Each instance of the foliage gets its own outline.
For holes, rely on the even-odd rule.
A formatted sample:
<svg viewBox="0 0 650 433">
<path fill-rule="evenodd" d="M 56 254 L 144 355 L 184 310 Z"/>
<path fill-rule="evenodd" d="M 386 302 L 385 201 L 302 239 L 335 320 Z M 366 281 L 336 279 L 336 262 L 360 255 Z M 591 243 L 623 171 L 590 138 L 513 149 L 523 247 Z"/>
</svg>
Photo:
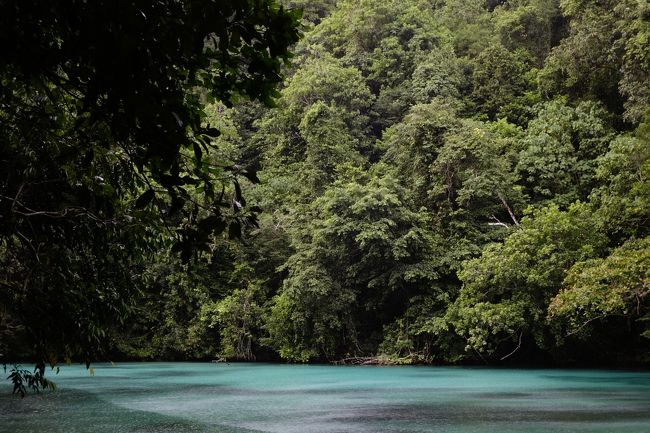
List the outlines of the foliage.
<svg viewBox="0 0 650 433">
<path fill-rule="evenodd" d="M 570 33 L 552 52 L 546 63 L 541 79 L 543 91 L 553 94 L 564 93 L 577 98 L 585 97 L 602 101 L 612 112 L 621 113 L 630 121 L 640 121 L 649 105 L 648 82 L 650 75 L 650 52 L 647 41 L 650 34 L 649 28 L 650 23 L 647 5 L 633 0 L 595 2 L 567 1 L 560 2 L 564 13 L 569 21 Z"/>
<path fill-rule="evenodd" d="M 133 359 L 211 359 L 333 361 L 348 357 L 374 357 L 388 363 L 475 362 L 598 362 L 615 365 L 648 360 L 647 245 L 650 232 L 649 12 L 644 2 L 563 0 L 282 0 L 282 5 L 304 9 L 303 17 L 268 0 L 211 2 L 159 1 L 149 5 L 61 0 L 44 4 L 0 3 L 0 40 L 8 53 L 1 60 L 0 124 L 3 128 L 0 191 L 0 346 L 3 361 L 23 353 L 45 363 L 105 356 Z"/>
<path fill-rule="evenodd" d="M 271 0 L 211 2 L 163 1 L 149 3 L 61 0 L 49 2 L 0 2 L 0 40 L 3 45 L 0 78 L 1 173 L 0 190 L 0 259 L 3 271 L 0 293 L 3 321 L 18 322 L 22 328 L 18 346 L 9 347 L 2 360 L 33 358 L 42 375 L 45 364 L 76 358 L 87 363 L 99 356 L 109 334 L 134 312 L 134 300 L 142 288 L 144 269 L 153 255 L 172 244 L 186 261 L 198 249 L 208 249 L 212 236 L 227 231 L 233 237 L 241 233 L 241 226 L 255 221 L 245 209 L 237 174 L 257 180 L 254 173 L 207 156 L 219 131 L 207 122 L 203 104 L 216 99 L 229 106 L 240 95 L 272 103 L 283 65 L 290 59 L 289 46 L 299 40 L 299 13 L 283 9 Z"/>
<path fill-rule="evenodd" d="M 32 371 L 21 369 L 20 366 L 14 365 L 10 371 L 10 375 L 6 378 L 13 383 L 13 394 L 19 394 L 23 399 L 29 390 L 36 392 L 49 389 L 53 391 L 57 389 L 55 383 L 44 377 L 44 373 L 41 369 L 37 368 L 32 372 Z"/>
<path fill-rule="evenodd" d="M 453 105 L 439 101 L 435 101 L 428 104 L 418 104 L 413 106 L 403 121 L 386 130 L 380 145 L 385 151 L 384 160 L 389 164 L 394 167 L 404 183 L 410 185 L 410 195 L 415 198 L 421 203 L 426 203 L 428 196 L 428 189 L 432 181 L 431 166 L 444 142 L 445 133 L 460 127 Z"/>
<path fill-rule="evenodd" d="M 251 191 L 271 214 L 265 218 L 265 242 L 282 244 L 273 257 L 282 262 L 266 292 L 271 304 L 263 320 L 260 340 L 283 358 L 302 362 L 353 356 L 377 355 L 400 362 L 532 360 L 542 353 L 573 359 L 558 334 L 566 319 L 548 316 L 549 305 L 565 286 L 564 279 L 576 263 L 602 259 L 628 239 L 648 236 L 646 127 L 627 133 L 641 117 L 628 107 L 646 107 L 640 86 L 645 78 L 643 36 L 646 17 L 637 4 L 613 5 L 537 0 L 502 2 L 465 1 L 341 2 L 315 25 L 297 50 L 300 55 L 277 110 L 265 112 L 257 125 L 256 140 L 265 147 L 262 176 L 268 183 Z M 417 233 L 418 253 L 406 259 L 408 266 L 423 274 L 417 281 L 395 279 L 391 270 L 403 261 L 389 252 L 403 233 Z M 590 329 L 604 341 L 632 341 L 642 328 L 607 333 L 596 327 Z M 390 212 L 370 206 L 367 213 L 357 211 L 372 193 Z M 635 359 L 634 350 L 626 348 L 626 354 Z"/>
<path fill-rule="evenodd" d="M 515 231 L 501 244 L 493 244 L 486 247 L 480 257 L 465 262 L 459 275 L 463 285 L 459 296 L 447 313 L 447 319 L 457 333 L 467 341 L 467 349 L 492 354 L 498 351 L 503 352 L 500 346 L 503 342 L 516 343 L 522 333 L 531 336 L 540 344 L 544 344 L 543 318 L 551 298 L 559 292 L 566 271 L 575 263 L 596 256 L 604 247 L 606 239 L 589 209 L 585 204 L 578 202 L 563 212 L 555 205 L 538 210 L 522 219 L 521 227 Z"/>
<path fill-rule="evenodd" d="M 647 217 L 650 213 L 650 146 L 650 125 L 646 119 L 633 134 L 619 136 L 610 143 L 608 152 L 597 160 L 596 177 L 602 184 L 598 187 L 593 189 L 590 198 L 597 208 L 599 218 L 603 220 L 614 240 L 621 241 L 633 236 L 642 237 L 650 233 L 650 225 Z"/>
<path fill-rule="evenodd" d="M 421 212 L 408 211 L 403 200 L 405 194 L 394 177 L 387 173 L 369 178 L 353 171 L 350 178 L 337 180 L 309 209 L 313 216 L 308 227 L 301 229 L 293 241 L 296 251 L 285 264 L 288 274 L 281 291 L 274 300 L 269 325 L 269 343 L 278 350 L 283 357 L 304 361 L 314 357 L 329 357 L 342 351 L 353 353 L 360 350 L 360 338 L 367 338 L 368 329 L 357 328 L 356 323 L 360 323 L 367 327 L 373 322 L 389 319 L 402 294 L 413 290 L 436 275 L 428 245 L 429 235 L 425 228 L 427 217 Z M 364 317 L 363 321 L 357 322 L 357 317 Z"/>
<path fill-rule="evenodd" d="M 523 148 L 520 152 L 516 169 L 528 194 L 536 201 L 543 201 L 546 197 L 559 204 L 566 205 L 577 200 L 585 200 L 595 184 L 597 158 L 605 154 L 611 137 L 611 129 L 608 124 L 606 113 L 599 105 L 589 102 L 580 103 L 574 108 L 566 105 L 560 101 L 552 101 L 539 107 L 537 117 L 529 123 L 526 135 L 521 144 Z"/>
<path fill-rule="evenodd" d="M 526 99 L 526 94 L 534 89 L 533 75 L 529 73 L 533 62 L 524 51 L 511 52 L 499 45 L 493 45 L 484 50 L 476 57 L 472 78 L 472 99 L 477 107 L 476 111 L 485 114 L 491 121 L 499 117 L 505 117 L 509 120 L 516 120 L 517 111 L 522 111 L 517 105 L 529 106 L 531 101 Z"/>
<path fill-rule="evenodd" d="M 232 273 L 232 277 L 236 279 L 243 279 L 244 287 L 232 290 L 227 296 L 214 303 L 204 303 L 201 310 L 201 317 L 203 321 L 209 321 L 211 327 L 219 328 L 220 338 L 220 347 L 219 356 L 225 359 L 254 360 L 253 344 L 259 331 L 264 310 L 260 303 L 263 299 L 262 282 L 249 280 L 252 269 L 246 266 L 241 266 Z"/>
<path fill-rule="evenodd" d="M 637 319 L 642 318 L 649 319 L 648 302 L 646 298 L 650 292 L 650 237 L 637 240 L 631 240 L 614 250 L 606 257 L 579 262 L 572 266 L 565 279 L 565 288 L 555 296 L 549 306 L 549 319 L 566 323 L 568 330 L 573 334 L 580 332 L 584 334 L 589 323 L 614 315 L 622 315 Z M 643 334 L 650 338 L 650 331 L 646 329 Z"/>
<path fill-rule="evenodd" d="M 559 8 L 559 2 L 555 0 L 541 0 L 521 1 L 505 2 L 494 9 L 495 27 L 502 45 L 510 50 L 525 49 L 535 60 L 539 66 L 548 55 L 551 48 L 563 34 L 563 28 Z"/>
</svg>

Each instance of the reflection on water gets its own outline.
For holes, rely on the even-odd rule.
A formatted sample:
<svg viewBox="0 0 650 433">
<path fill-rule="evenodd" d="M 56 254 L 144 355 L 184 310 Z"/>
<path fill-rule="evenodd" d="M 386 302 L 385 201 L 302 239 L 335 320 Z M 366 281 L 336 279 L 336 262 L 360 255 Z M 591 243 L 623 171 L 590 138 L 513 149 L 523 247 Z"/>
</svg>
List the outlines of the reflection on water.
<svg viewBox="0 0 650 433">
<path fill-rule="evenodd" d="M 444 367 L 365 367 L 190 363 L 129 363 L 115 365 L 95 365 L 95 375 L 91 377 L 81 366 L 64 367 L 55 379 L 60 391 L 20 399 L 11 396 L 9 383 L 0 384 L 0 433 L 32 432 L 73 433 L 242 433 L 262 432 L 285 433 L 360 433 L 575 432 L 650 432 L 650 373 L 585 370 L 516 370 Z"/>
</svg>

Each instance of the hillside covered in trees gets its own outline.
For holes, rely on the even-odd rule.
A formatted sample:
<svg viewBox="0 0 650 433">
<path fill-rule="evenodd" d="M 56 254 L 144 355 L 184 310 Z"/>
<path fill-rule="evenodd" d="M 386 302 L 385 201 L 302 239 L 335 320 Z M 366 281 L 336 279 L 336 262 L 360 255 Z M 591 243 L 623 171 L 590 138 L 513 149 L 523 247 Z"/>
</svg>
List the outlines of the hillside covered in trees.
<svg viewBox="0 0 650 433">
<path fill-rule="evenodd" d="M 208 102 L 202 122 L 220 131 L 203 153 L 202 160 L 214 166 L 239 167 L 245 176 L 215 189 L 209 183 L 184 186 L 190 197 L 232 197 L 222 212 L 251 212 L 256 216 L 228 226 L 223 220 L 203 250 L 191 251 L 165 240 L 164 228 L 147 232 L 147 246 L 129 244 L 121 232 L 105 234 L 115 249 L 96 251 L 82 242 L 70 241 L 66 247 L 84 259 L 74 290 L 86 290 L 83 271 L 98 280 L 111 279 L 116 300 L 129 292 L 128 308 L 120 308 L 121 319 L 102 328 L 103 352 L 92 355 L 98 359 L 210 359 L 326 362 L 369 356 L 383 363 L 465 363 L 647 365 L 650 357 L 650 4 L 637 0 L 338 0 L 285 0 L 287 8 L 303 8 L 303 39 L 296 44 L 273 107 L 241 98 L 228 103 Z M 156 219 L 152 193 L 162 176 L 122 204 Z M 6 307 L 5 319 L 14 317 L 13 337 L 20 335 L 20 310 Z M 113 273 L 110 264 L 87 258 L 109 253 L 123 268 Z M 4 262 L 17 266 L 5 241 L 2 251 Z"/>
</svg>

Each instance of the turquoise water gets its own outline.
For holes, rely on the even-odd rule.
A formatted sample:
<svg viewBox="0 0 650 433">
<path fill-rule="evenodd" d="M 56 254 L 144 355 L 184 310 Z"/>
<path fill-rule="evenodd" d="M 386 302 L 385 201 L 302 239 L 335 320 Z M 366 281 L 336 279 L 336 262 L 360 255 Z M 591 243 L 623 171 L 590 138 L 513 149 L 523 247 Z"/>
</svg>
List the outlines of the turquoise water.
<svg viewBox="0 0 650 433">
<path fill-rule="evenodd" d="M 60 388 L 57 392 L 31 396 L 22 400 L 11 396 L 9 383 L 0 384 L 0 433 L 110 433 L 242 433 L 247 432 L 298 433 L 364 433 L 433 432 L 438 433 L 499 432 L 650 432 L 650 373 L 640 372 L 584 370 L 519 370 L 443 367 L 365 367 L 192 363 L 125 363 L 115 365 L 97 364 L 93 377 L 81 366 L 66 366 L 54 378 Z"/>
</svg>

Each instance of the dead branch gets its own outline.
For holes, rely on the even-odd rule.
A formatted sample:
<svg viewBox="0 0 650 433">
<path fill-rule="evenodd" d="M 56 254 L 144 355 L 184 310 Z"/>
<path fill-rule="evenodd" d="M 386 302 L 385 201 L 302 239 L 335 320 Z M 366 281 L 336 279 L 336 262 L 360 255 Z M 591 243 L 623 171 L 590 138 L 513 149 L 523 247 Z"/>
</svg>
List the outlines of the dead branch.
<svg viewBox="0 0 650 433">
<path fill-rule="evenodd" d="M 515 215 L 505 199 L 504 195 L 500 192 L 498 192 L 498 196 L 501 202 L 506 209 L 510 216 L 513 222 L 516 226 L 520 225 Z"/>
<path fill-rule="evenodd" d="M 493 226 L 501 226 L 507 228 L 509 228 L 510 227 L 506 224 L 500 221 L 496 216 L 492 215 L 491 218 L 492 219 L 496 221 L 497 222 L 488 222 L 488 225 Z"/>
<path fill-rule="evenodd" d="M 521 348 L 523 331 L 521 331 L 519 335 L 518 344 L 516 348 L 512 351 L 500 359 L 502 361 L 506 359 L 512 355 L 516 352 Z"/>
</svg>

